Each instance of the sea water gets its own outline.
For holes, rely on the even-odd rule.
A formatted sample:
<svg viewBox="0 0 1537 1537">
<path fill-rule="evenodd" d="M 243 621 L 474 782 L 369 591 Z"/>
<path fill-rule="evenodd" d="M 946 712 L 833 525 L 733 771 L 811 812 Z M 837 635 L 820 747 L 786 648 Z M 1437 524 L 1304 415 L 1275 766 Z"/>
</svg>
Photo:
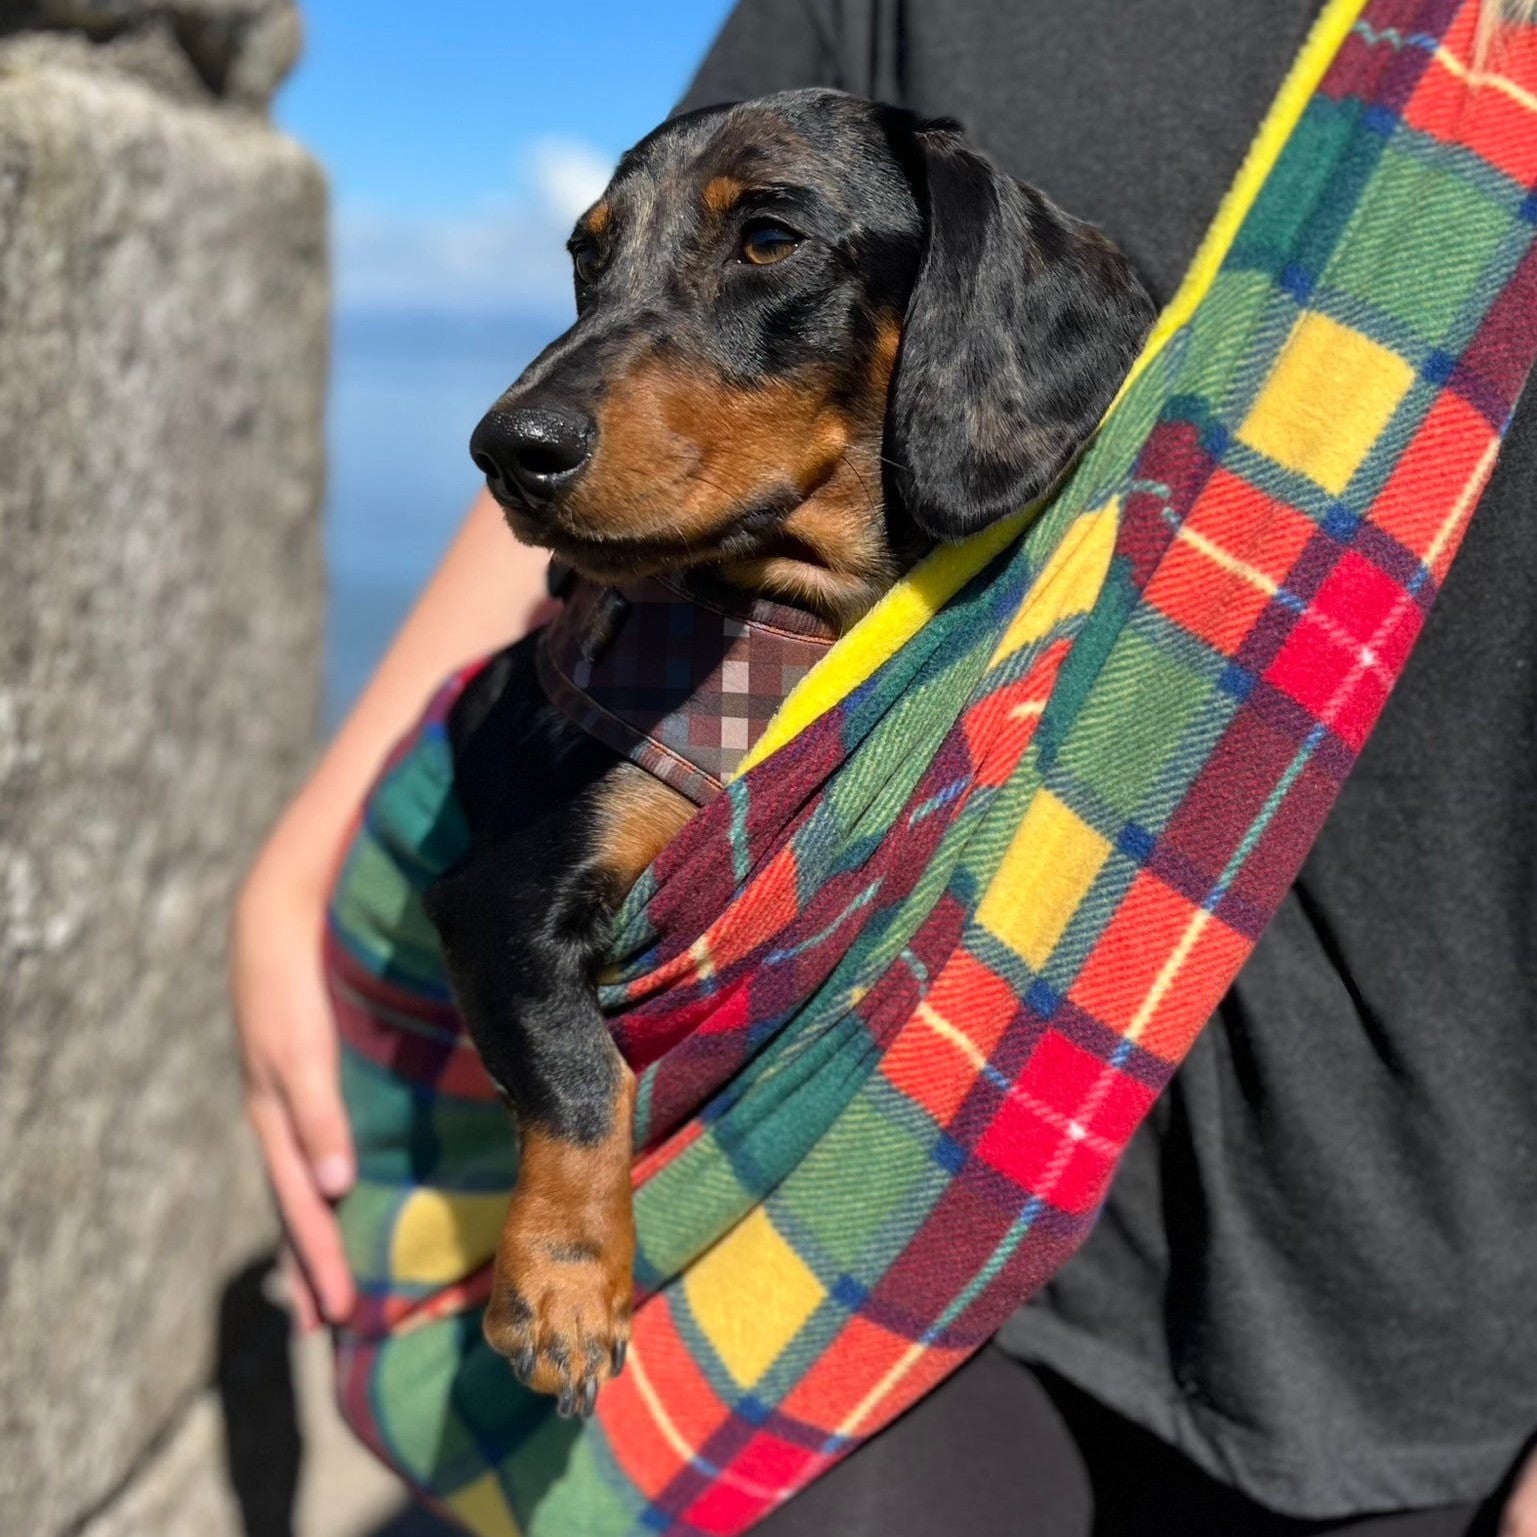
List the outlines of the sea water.
<svg viewBox="0 0 1537 1537">
<path fill-rule="evenodd" d="M 328 428 L 329 459 L 326 528 L 330 599 L 325 660 L 327 729 L 334 726 L 352 702 L 456 530 L 481 481 L 466 450 L 471 431 L 485 410 L 566 322 L 557 316 L 468 316 L 395 313 L 341 314 L 335 326 Z"/>
</svg>

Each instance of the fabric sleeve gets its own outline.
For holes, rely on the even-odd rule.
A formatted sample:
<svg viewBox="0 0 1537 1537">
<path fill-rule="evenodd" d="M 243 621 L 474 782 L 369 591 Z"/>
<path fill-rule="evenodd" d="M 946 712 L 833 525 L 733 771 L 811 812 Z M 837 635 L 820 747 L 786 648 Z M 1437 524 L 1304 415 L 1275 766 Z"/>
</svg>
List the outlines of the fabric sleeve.
<svg viewBox="0 0 1537 1537">
<path fill-rule="evenodd" d="M 782 90 L 818 85 L 847 89 L 828 25 L 809 0 L 737 0 L 676 110 L 686 111 L 723 102 L 737 101 Z"/>
</svg>

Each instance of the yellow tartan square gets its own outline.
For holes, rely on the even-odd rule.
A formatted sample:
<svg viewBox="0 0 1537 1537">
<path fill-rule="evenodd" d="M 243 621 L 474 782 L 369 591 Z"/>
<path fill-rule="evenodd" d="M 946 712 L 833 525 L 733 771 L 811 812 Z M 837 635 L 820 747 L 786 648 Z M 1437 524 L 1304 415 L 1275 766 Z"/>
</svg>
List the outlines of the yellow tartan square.
<svg viewBox="0 0 1537 1537">
<path fill-rule="evenodd" d="M 819 1281 L 777 1231 L 764 1208 L 759 1207 L 686 1272 L 684 1291 L 693 1318 L 736 1381 L 749 1388 L 766 1372 L 827 1295 Z"/>
<path fill-rule="evenodd" d="M 443 1497 L 443 1502 L 476 1537 L 522 1537 L 522 1533 L 508 1505 L 495 1472 L 487 1472 L 478 1479 L 453 1493 Z"/>
<path fill-rule="evenodd" d="M 1050 792 L 1038 792 L 1018 827 L 996 875 L 977 911 L 978 921 L 1037 970 L 1044 966 L 1067 924 L 1082 901 L 1110 853 L 1110 844 Z"/>
<path fill-rule="evenodd" d="M 407 1285 L 442 1285 L 458 1280 L 493 1256 L 509 1202 L 507 1192 L 455 1192 L 423 1187 L 414 1190 L 401 1207 L 391 1239 L 389 1262 L 391 1278 Z"/>
<path fill-rule="evenodd" d="M 1413 381 L 1414 371 L 1403 358 L 1322 314 L 1307 311 L 1298 319 L 1275 367 L 1238 433 L 1241 440 L 1280 464 L 1308 477 L 1333 495 L 1341 494 L 1393 415 Z"/>
</svg>

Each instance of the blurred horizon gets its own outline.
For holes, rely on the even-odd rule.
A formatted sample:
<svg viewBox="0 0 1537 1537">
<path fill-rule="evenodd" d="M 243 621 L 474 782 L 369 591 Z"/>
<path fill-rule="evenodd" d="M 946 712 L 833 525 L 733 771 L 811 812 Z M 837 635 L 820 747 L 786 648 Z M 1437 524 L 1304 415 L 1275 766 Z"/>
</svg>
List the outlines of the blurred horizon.
<svg viewBox="0 0 1537 1537">
<path fill-rule="evenodd" d="M 339 722 L 455 531 L 479 483 L 465 446 L 476 420 L 535 354 L 571 321 L 572 301 L 565 241 L 574 218 L 598 195 L 620 153 L 667 115 L 729 9 L 729 0 L 675 0 L 663 11 L 603 0 L 576 9 L 516 7 L 471 0 L 423 13 L 348 0 L 313 0 L 305 7 L 306 51 L 274 107 L 276 123 L 321 159 L 332 185 L 333 349 L 328 424 L 329 472 L 325 519 L 331 578 L 326 657 L 326 727 Z"/>
</svg>

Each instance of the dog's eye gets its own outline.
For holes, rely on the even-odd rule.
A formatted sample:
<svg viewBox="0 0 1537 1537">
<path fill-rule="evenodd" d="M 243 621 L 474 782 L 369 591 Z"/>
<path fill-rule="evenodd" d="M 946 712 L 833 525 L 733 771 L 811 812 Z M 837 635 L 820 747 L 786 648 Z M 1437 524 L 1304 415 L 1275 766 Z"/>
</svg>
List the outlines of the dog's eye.
<svg viewBox="0 0 1537 1537">
<path fill-rule="evenodd" d="M 743 235 L 741 247 L 741 258 L 750 264 L 762 266 L 778 263 L 793 254 L 801 242 L 801 237 L 782 225 L 769 221 L 760 221 L 748 225 Z"/>
<path fill-rule="evenodd" d="M 572 248 L 571 252 L 576 279 L 583 287 L 592 285 L 601 273 L 602 265 L 597 246 L 591 242 L 582 242 Z"/>
</svg>

